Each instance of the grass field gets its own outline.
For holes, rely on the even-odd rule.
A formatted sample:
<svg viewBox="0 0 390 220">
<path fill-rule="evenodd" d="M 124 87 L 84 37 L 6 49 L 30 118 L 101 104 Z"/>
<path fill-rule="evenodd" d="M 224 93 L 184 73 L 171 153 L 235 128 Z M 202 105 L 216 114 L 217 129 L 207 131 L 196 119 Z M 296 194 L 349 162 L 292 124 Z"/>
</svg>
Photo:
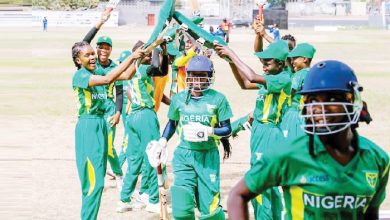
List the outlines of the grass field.
<svg viewBox="0 0 390 220">
<path fill-rule="evenodd" d="M 81 192 L 74 159 L 74 128 L 76 121 L 76 111 L 71 84 L 71 78 L 75 70 L 71 57 L 71 47 L 74 42 L 81 40 L 90 28 L 49 28 L 48 32 L 41 32 L 40 28 L 2 29 L 0 39 L 2 44 L 0 76 L 1 99 L 0 112 L 2 136 L 0 146 L 2 153 L 0 157 L 0 171 L 5 175 L 0 192 L 2 193 L 0 216 L 4 219 L 14 217 L 31 219 L 31 215 L 38 219 L 78 219 L 81 202 Z M 390 153 L 390 107 L 389 103 L 390 97 L 390 36 L 389 31 L 375 30 L 343 30 L 335 32 L 316 32 L 306 29 L 292 29 L 287 32 L 282 30 L 282 34 L 292 33 L 299 42 L 310 42 L 318 49 L 314 62 L 326 59 L 340 59 L 353 67 L 364 89 L 363 97 L 367 102 L 374 120 L 369 126 L 361 124 L 360 133 L 370 138 Z M 242 91 L 235 81 L 226 62 L 214 56 L 216 75 L 215 87 L 227 96 L 236 118 L 252 110 L 254 106 L 256 91 Z M 249 156 L 249 134 L 243 133 L 240 137 L 233 140 L 233 156 L 221 165 L 222 204 L 226 209 L 226 200 L 229 190 L 248 168 Z M 118 28 L 103 28 L 98 35 L 109 35 L 114 41 L 112 57 L 116 59 L 122 50 L 131 48 L 138 39 L 147 40 L 152 28 L 140 28 L 120 27 Z M 119 196 L 113 181 L 107 180 L 100 211 L 99 219 L 136 219 L 155 218 L 156 216 L 140 211 L 121 214 L 114 213 Z M 254 35 L 250 29 L 235 29 L 231 35 L 231 47 L 252 67 L 261 71 L 261 66 L 252 51 Z M 162 129 L 166 124 L 167 106 L 162 106 L 158 114 Z M 115 141 L 118 152 L 121 142 L 123 129 L 120 123 Z M 381 209 L 390 209 L 390 200 L 386 199 Z M 171 153 L 176 141 L 172 140 L 169 145 Z"/>
</svg>

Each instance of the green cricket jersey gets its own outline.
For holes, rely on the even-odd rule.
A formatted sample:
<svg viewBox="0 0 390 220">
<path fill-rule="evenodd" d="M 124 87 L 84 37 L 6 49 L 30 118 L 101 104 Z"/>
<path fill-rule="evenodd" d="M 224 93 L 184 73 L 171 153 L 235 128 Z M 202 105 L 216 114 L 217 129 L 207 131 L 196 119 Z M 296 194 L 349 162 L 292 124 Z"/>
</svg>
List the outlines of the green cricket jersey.
<svg viewBox="0 0 390 220">
<path fill-rule="evenodd" d="M 309 136 L 305 135 L 271 149 L 273 150 L 258 156 L 255 165 L 246 173 L 244 178 L 246 186 L 254 193 L 259 194 L 269 187 L 278 186 L 283 187 L 286 210 L 285 219 L 299 220 L 304 219 L 335 219 L 339 220 L 350 219 L 361 219 L 368 207 L 379 207 L 385 197 L 385 188 L 388 180 L 389 160 L 388 154 L 367 138 L 359 136 L 358 140 L 359 150 L 352 160 L 345 166 L 338 163 L 326 150 L 318 136 L 314 136 L 314 151 L 315 157 L 310 156 L 308 151 L 309 141 Z"/>
<path fill-rule="evenodd" d="M 126 106 L 128 102 L 128 97 L 126 93 L 126 90 L 130 88 L 131 80 L 125 80 L 121 82 L 123 83 L 123 106 Z"/>
<path fill-rule="evenodd" d="M 309 68 L 304 68 L 293 74 L 291 80 L 292 83 L 291 88 L 295 90 L 295 92 L 293 96 L 291 98 L 291 106 L 294 108 L 299 108 L 300 105 L 304 103 L 303 102 L 302 95 L 298 94 L 298 92 L 302 89 L 304 82 L 304 80 L 306 76 L 309 71 Z"/>
<path fill-rule="evenodd" d="M 115 82 L 105 85 L 106 91 L 107 91 L 108 99 L 110 99 L 114 101 L 114 98 L 115 96 L 113 92 L 114 90 L 114 86 L 117 85 L 122 85 L 122 81 L 115 81 Z M 118 66 L 114 61 L 110 60 L 110 62 L 109 66 L 105 67 L 103 67 L 97 60 L 97 68 L 103 69 L 104 71 L 103 75 L 105 75 L 109 73 L 111 71 L 116 67 Z"/>
<path fill-rule="evenodd" d="M 276 124 L 279 122 L 281 114 L 283 108 L 287 103 L 291 93 L 291 81 L 290 74 L 287 70 L 275 75 L 264 75 L 266 82 L 266 86 L 259 84 L 259 90 L 258 95 L 256 101 L 256 106 L 254 112 L 254 118 L 262 123 L 272 123 Z"/>
<path fill-rule="evenodd" d="M 96 115 L 103 116 L 105 108 L 104 104 L 107 99 L 107 95 L 104 86 L 98 86 L 90 87 L 88 86 L 89 80 L 91 75 L 99 75 L 103 74 L 103 70 L 99 68 L 96 69 L 95 72 L 91 72 L 83 67 L 75 72 L 72 80 L 72 84 L 77 105 L 78 116 L 85 115 Z"/>
<path fill-rule="evenodd" d="M 131 111 L 133 112 L 139 110 L 143 108 L 154 108 L 155 103 L 154 96 L 154 85 L 152 77 L 151 77 L 147 74 L 148 68 L 151 65 L 140 65 L 138 69 L 138 70 L 130 81 L 131 101 L 132 99 L 131 107 Z"/>
<path fill-rule="evenodd" d="M 184 140 L 184 136 L 182 133 L 181 127 L 191 122 L 198 122 L 206 126 L 215 127 L 219 122 L 227 120 L 232 117 L 232 112 L 229 103 L 224 95 L 212 89 L 210 89 L 203 92 L 203 96 L 198 99 L 190 98 L 187 105 L 186 101 L 188 94 L 188 89 L 177 94 L 173 95 L 170 107 L 169 106 L 168 118 L 172 120 L 179 121 L 179 129 L 180 147 L 188 149 L 201 150 L 208 150 L 217 146 L 219 138 L 210 136 L 207 142 L 189 142 Z"/>
</svg>

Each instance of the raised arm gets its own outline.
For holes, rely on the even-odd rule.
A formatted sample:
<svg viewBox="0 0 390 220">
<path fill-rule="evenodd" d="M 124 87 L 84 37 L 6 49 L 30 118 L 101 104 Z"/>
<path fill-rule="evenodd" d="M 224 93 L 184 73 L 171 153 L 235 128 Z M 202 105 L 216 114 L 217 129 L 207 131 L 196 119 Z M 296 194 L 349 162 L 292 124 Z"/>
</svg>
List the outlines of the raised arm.
<svg viewBox="0 0 390 220">
<path fill-rule="evenodd" d="M 248 65 L 241 60 L 239 58 L 229 47 L 220 45 L 221 44 L 216 44 L 215 49 L 220 57 L 229 57 L 232 61 L 231 67 L 234 74 L 237 80 L 241 87 L 241 88 L 246 89 L 258 89 L 257 85 L 255 84 L 266 84 L 266 81 L 264 77 L 255 73 Z"/>
<path fill-rule="evenodd" d="M 109 19 L 111 11 L 109 10 L 104 10 L 102 14 L 100 19 L 96 24 L 95 26 L 90 29 L 90 30 L 83 39 L 82 41 L 87 41 L 85 42 L 91 43 L 91 42 L 95 36 L 98 31 L 105 22 Z"/>
<path fill-rule="evenodd" d="M 95 86 L 108 84 L 113 82 L 116 80 L 122 80 L 129 79 L 134 75 L 135 71 L 135 60 L 143 56 L 144 54 L 144 50 L 139 49 L 126 59 L 120 64 L 106 75 L 105 76 L 99 75 L 91 75 L 88 86 L 89 85 L 91 87 Z"/>
</svg>

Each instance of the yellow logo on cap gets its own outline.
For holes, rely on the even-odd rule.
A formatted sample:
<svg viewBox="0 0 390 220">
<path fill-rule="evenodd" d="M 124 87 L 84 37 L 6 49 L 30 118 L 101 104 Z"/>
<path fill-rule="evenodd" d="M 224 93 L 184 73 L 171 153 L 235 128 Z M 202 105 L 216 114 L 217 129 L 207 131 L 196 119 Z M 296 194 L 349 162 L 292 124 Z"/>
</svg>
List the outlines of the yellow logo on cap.
<svg viewBox="0 0 390 220">
<path fill-rule="evenodd" d="M 367 183 L 373 188 L 375 188 L 378 178 L 378 173 L 376 172 L 366 172 L 365 174 Z"/>
</svg>

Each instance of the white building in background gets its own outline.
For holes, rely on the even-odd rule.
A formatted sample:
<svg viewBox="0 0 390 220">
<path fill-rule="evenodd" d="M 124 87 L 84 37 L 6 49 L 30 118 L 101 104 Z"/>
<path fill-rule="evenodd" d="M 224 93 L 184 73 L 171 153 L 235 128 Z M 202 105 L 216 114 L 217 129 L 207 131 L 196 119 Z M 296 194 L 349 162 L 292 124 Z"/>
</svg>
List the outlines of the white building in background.
<svg viewBox="0 0 390 220">
<path fill-rule="evenodd" d="M 350 15 L 367 15 L 367 5 L 366 1 L 354 0 L 288 0 L 285 9 L 289 11 L 289 15 L 296 16 L 302 16 L 323 15 L 345 16 Z"/>
</svg>

